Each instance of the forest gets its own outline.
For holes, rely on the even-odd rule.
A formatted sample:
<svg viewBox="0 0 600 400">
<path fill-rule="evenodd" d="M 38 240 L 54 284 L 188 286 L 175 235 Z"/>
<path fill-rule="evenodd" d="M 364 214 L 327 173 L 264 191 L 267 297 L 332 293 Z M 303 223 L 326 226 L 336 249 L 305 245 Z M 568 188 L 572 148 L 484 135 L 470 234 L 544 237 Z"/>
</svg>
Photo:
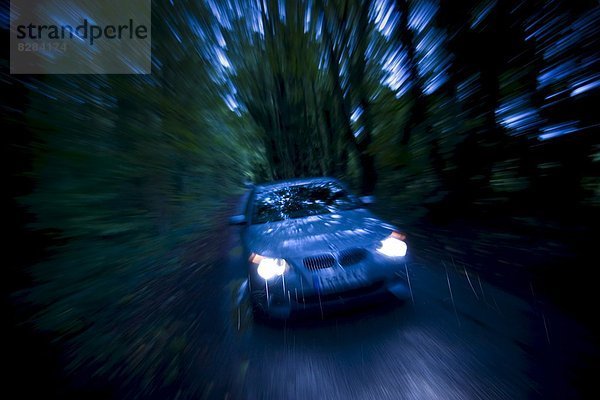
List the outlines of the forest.
<svg viewBox="0 0 600 400">
<path fill-rule="evenodd" d="M 9 274 L 5 286 L 16 337 L 23 332 L 50 343 L 66 372 L 90 376 L 150 395 L 179 384 L 187 368 L 182 355 L 191 339 L 170 305 L 183 302 L 178 288 L 190 273 L 202 277 L 218 269 L 223 252 L 223 223 L 248 182 L 263 182 L 298 177 L 330 176 L 342 179 L 358 194 L 377 196 L 376 211 L 393 222 L 410 228 L 465 220 L 552 235 L 563 233 L 590 238 L 600 215 L 600 152 L 598 108 L 600 90 L 600 8 L 596 1 L 450 0 L 176 0 L 152 2 L 152 74 L 132 75 L 11 75 L 8 70 L 8 48 L 2 52 L 3 119 L 8 165 Z M 8 39 L 8 4 L 2 4 L 2 35 Z"/>
</svg>

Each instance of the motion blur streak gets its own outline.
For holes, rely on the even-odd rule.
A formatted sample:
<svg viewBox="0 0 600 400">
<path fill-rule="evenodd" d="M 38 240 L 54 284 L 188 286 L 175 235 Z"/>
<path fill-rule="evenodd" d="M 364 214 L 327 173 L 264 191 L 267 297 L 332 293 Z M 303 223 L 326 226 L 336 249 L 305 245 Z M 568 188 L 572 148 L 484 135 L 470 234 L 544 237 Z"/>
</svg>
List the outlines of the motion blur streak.
<svg viewBox="0 0 600 400">
<path fill-rule="evenodd" d="M 8 49 L 3 50 L 3 135 L 8 141 L 10 203 L 7 283 L 10 381 L 23 396 L 61 398 L 194 398 L 462 399 L 579 398 L 592 388 L 591 372 L 599 357 L 590 315 L 584 311 L 597 291 L 590 279 L 600 205 L 600 146 L 598 141 L 600 77 L 600 8 L 597 1 L 447 0 L 157 0 L 152 2 L 152 75 L 9 75 Z M 414 301 L 315 321 L 274 327 L 251 322 L 237 229 L 225 226 L 246 191 L 243 182 L 329 175 L 344 180 L 356 193 L 378 197 L 372 211 L 407 231 L 411 260 L 407 265 Z M 1 31 L 8 42 L 9 8 L 7 1 L 1 7 Z"/>
</svg>

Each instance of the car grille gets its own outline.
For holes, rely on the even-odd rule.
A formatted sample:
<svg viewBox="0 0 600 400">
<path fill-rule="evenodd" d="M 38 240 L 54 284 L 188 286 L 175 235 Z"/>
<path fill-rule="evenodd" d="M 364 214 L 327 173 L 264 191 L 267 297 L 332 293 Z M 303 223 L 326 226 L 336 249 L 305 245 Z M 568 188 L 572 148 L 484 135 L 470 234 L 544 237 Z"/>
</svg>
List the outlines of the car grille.
<svg viewBox="0 0 600 400">
<path fill-rule="evenodd" d="M 341 266 L 348 266 L 356 264 L 362 261 L 366 258 L 367 254 L 367 250 L 360 248 L 353 248 L 344 250 L 339 253 L 338 261 Z"/>
<path fill-rule="evenodd" d="M 335 264 L 335 260 L 332 254 L 324 254 L 322 255 L 313 256 L 304 258 L 303 262 L 305 267 L 310 270 L 313 271 L 321 269 L 331 268 Z"/>
</svg>

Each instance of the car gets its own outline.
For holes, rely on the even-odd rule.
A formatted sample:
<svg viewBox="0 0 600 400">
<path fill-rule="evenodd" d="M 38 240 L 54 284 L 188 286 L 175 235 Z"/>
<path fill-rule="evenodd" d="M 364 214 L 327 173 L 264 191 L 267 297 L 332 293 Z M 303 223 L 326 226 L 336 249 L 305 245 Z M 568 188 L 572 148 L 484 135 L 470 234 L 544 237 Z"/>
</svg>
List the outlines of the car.
<svg viewBox="0 0 600 400">
<path fill-rule="evenodd" d="M 410 295 L 406 264 L 407 250 L 406 235 L 395 227 L 379 219 L 366 207 L 375 200 L 372 196 L 358 197 L 350 192 L 342 182 L 332 177 L 288 180 L 256 185 L 248 192 L 243 213 L 230 217 L 230 224 L 239 225 L 244 258 L 248 269 L 247 289 L 255 316 L 285 319 L 307 312 L 318 312 L 322 316 L 330 310 L 353 307 L 387 296 L 404 300 Z"/>
</svg>

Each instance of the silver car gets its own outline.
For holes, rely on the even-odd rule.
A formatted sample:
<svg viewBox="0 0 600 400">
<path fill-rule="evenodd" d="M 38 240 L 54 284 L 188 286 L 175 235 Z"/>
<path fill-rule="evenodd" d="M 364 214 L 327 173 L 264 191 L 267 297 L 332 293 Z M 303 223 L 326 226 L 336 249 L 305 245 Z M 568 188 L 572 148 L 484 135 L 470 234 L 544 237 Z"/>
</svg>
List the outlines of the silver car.
<svg viewBox="0 0 600 400">
<path fill-rule="evenodd" d="M 231 217 L 230 224 L 242 226 L 241 236 L 244 255 L 248 265 L 248 288 L 255 315 L 286 319 L 299 313 L 316 311 L 322 314 L 329 310 L 361 304 L 389 294 L 405 300 L 409 293 L 406 271 L 407 246 L 404 233 L 374 216 L 366 207 L 372 198 L 359 198 L 349 192 L 341 182 L 332 178 L 312 178 L 283 181 L 255 186 L 247 198 L 245 213 Z"/>
</svg>

